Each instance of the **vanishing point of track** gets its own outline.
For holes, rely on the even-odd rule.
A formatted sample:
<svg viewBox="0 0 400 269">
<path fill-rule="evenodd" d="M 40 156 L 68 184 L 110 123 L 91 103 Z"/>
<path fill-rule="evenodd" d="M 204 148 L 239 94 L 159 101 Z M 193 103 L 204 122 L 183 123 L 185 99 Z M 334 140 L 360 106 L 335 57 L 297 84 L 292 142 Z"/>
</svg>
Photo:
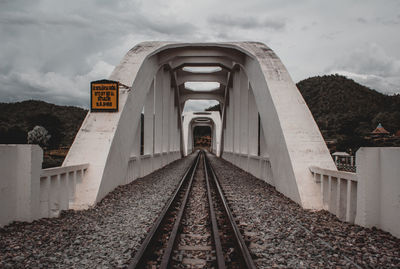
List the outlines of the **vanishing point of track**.
<svg viewBox="0 0 400 269">
<path fill-rule="evenodd" d="M 192 164 L 184 174 L 176 189 L 144 240 L 140 248 L 136 253 L 128 268 L 251 268 L 256 268 L 253 261 L 225 198 L 222 189 L 205 152 L 200 151 Z"/>
</svg>

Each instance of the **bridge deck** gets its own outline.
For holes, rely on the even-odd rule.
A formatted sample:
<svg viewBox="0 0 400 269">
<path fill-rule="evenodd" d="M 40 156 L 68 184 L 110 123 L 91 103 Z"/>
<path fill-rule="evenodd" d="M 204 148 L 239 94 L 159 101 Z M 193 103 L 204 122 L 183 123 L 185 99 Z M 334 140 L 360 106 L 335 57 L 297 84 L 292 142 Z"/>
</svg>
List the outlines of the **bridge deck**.
<svg viewBox="0 0 400 269">
<path fill-rule="evenodd" d="M 277 192 L 274 188 L 221 159 L 210 157 L 229 202 L 244 233 L 257 266 L 262 269 L 275 266 L 292 267 L 332 267 L 336 266 L 363 267 L 400 267 L 400 240 L 383 231 L 368 229 L 342 222 L 328 212 L 313 212 L 302 209 L 295 203 Z M 124 186 L 119 187 L 111 193 L 100 203 L 90 210 L 76 212 L 70 211 L 64 212 L 60 218 L 39 220 L 32 223 L 14 223 L 0 230 L 0 268 L 34 266 L 92 268 L 96 266 L 123 267 L 127 265 L 133 251 L 137 250 L 147 231 L 162 208 L 193 156 L 179 160 L 143 178 Z"/>
</svg>

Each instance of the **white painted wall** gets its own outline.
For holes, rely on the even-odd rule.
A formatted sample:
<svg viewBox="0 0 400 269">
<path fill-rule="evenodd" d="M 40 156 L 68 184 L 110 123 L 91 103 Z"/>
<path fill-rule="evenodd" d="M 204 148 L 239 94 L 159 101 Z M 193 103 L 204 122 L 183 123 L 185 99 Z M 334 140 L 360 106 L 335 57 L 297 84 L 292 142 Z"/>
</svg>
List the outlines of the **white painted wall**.
<svg viewBox="0 0 400 269">
<path fill-rule="evenodd" d="M 387 148 L 360 148 L 356 154 L 356 159 L 358 183 L 357 204 L 357 210 L 356 223 L 362 226 L 369 227 L 375 226 L 391 233 L 400 238 L 400 147 L 389 147 Z"/>
<path fill-rule="evenodd" d="M 0 226 L 4 226 L 12 221 L 31 221 L 39 217 L 40 213 L 39 206 L 39 193 L 40 183 L 39 179 L 41 171 L 42 157 L 42 149 L 36 145 L 0 145 Z"/>
</svg>

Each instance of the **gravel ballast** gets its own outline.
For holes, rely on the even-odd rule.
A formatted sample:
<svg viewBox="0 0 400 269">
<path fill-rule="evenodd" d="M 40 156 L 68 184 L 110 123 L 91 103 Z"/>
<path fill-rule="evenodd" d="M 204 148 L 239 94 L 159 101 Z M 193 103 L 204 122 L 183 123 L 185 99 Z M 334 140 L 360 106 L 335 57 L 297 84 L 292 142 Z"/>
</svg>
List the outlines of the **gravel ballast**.
<svg viewBox="0 0 400 269">
<path fill-rule="evenodd" d="M 316 211 L 304 210 L 296 203 L 279 193 L 275 188 L 224 160 L 208 155 L 232 209 L 249 243 L 249 249 L 253 256 L 258 268 L 282 267 L 287 268 L 333 268 L 337 267 L 354 268 L 400 268 L 400 240 L 387 233 L 375 228 L 369 229 L 348 223 L 342 222 L 333 215 L 326 211 Z"/>
<path fill-rule="evenodd" d="M 167 166 L 131 183 L 117 188 L 106 196 L 99 204 L 89 210 L 77 211 L 68 210 L 63 212 L 59 218 L 41 219 L 31 223 L 21 222 L 16 222 L 0 229 L 0 268 L 117 268 L 126 267 L 134 252 L 139 248 L 140 244 L 177 185 L 183 174 L 193 160 L 193 155 L 172 163 Z"/>
<path fill-rule="evenodd" d="M 242 231 L 258 268 L 280 267 L 285 268 L 400 268 L 400 240 L 378 229 L 369 229 L 340 221 L 333 215 L 325 211 L 314 211 L 304 210 L 297 204 L 278 192 L 270 185 L 256 178 L 228 162 L 214 156 L 208 155 L 224 190 L 226 197 Z M 143 178 L 126 185 L 118 187 L 93 208 L 82 211 L 64 211 L 59 218 L 43 219 L 31 223 L 17 222 L 0 229 L 0 268 L 123 268 L 127 265 L 177 185 L 181 177 L 195 157 L 194 155 L 179 160 Z"/>
</svg>

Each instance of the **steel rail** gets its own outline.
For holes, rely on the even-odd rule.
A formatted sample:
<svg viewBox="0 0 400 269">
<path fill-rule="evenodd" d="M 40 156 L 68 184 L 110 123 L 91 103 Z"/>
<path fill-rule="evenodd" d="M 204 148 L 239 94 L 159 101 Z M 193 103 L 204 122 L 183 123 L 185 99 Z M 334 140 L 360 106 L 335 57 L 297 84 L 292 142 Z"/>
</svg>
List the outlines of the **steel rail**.
<svg viewBox="0 0 400 269">
<path fill-rule="evenodd" d="M 194 168 L 189 182 L 188 187 L 185 193 L 184 198 L 180 206 L 175 222 L 168 240 L 167 246 L 163 254 L 163 256 L 161 262 L 160 269 L 166 269 L 168 268 L 175 243 L 183 214 L 186 207 L 186 206 L 193 181 L 194 176 L 199 162 L 200 154 L 204 153 L 200 152 L 197 159 L 196 158 L 196 163 Z"/>
<path fill-rule="evenodd" d="M 222 246 L 219 234 L 218 226 L 214 208 L 214 205 L 211 193 L 210 183 L 209 181 L 208 170 L 206 164 L 206 160 L 205 153 L 203 153 L 204 157 L 203 159 L 205 176 L 207 188 L 207 192 L 210 216 L 211 221 L 211 225 L 215 248 L 216 253 L 217 267 L 218 269 L 222 269 L 226 268 L 223 250 L 222 251 Z"/>
<path fill-rule="evenodd" d="M 178 186 L 173 194 L 162 211 L 150 230 L 142 244 L 140 248 L 136 253 L 133 259 L 128 267 L 129 269 L 140 268 L 143 266 L 144 260 L 148 251 L 152 241 L 154 241 L 158 230 L 160 226 L 171 206 L 176 199 L 178 194 L 183 186 L 185 181 L 187 180 L 189 174 L 191 173 L 191 179 L 193 179 L 193 176 L 196 170 L 200 155 L 199 152 L 195 159 L 193 162 L 187 169 L 182 177 Z"/>
<path fill-rule="evenodd" d="M 208 168 L 209 168 L 214 182 L 218 192 L 217 192 L 220 198 L 228 218 L 231 226 L 234 232 L 234 236 L 238 250 L 239 250 L 243 264 L 247 268 L 251 269 L 255 269 L 256 267 L 248 249 L 238 227 L 235 221 L 232 213 L 225 198 L 217 176 L 216 175 L 212 166 L 208 159 L 208 157 L 204 154 L 207 161 Z"/>
</svg>

